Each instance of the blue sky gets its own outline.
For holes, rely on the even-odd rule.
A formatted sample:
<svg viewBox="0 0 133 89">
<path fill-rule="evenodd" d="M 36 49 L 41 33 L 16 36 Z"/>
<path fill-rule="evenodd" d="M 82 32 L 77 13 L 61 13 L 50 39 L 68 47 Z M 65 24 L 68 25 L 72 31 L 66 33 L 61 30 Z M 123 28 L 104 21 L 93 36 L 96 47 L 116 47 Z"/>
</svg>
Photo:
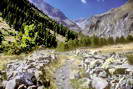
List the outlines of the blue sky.
<svg viewBox="0 0 133 89">
<path fill-rule="evenodd" d="M 120 6 L 127 2 L 127 0 L 44 0 L 54 7 L 60 9 L 68 18 L 72 19 L 76 19 L 89 17 L 94 15 L 97 14 L 105 12 L 110 9 L 113 8 L 119 7 Z"/>
</svg>

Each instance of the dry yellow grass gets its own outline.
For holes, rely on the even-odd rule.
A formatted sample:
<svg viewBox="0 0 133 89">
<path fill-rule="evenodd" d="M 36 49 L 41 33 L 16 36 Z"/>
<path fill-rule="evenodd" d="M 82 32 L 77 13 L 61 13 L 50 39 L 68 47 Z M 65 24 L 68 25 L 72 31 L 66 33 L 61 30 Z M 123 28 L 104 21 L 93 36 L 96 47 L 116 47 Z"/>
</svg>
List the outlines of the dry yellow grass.
<svg viewBox="0 0 133 89">
<path fill-rule="evenodd" d="M 0 16 L 0 33 L 1 31 L 4 36 L 4 38 L 7 42 L 8 41 L 14 42 L 15 40 L 15 38 L 14 37 L 9 35 L 9 33 L 14 33 L 15 34 L 16 33 L 15 29 L 12 29 Z"/>
<path fill-rule="evenodd" d="M 12 36 L 5 36 L 5 39 L 6 41 L 15 42 L 15 38 Z"/>
<path fill-rule="evenodd" d="M 10 27 L 0 16 L 0 29 L 10 29 Z"/>
<path fill-rule="evenodd" d="M 65 42 L 66 38 L 56 33 L 56 39 L 61 42 Z M 50 33 L 53 34 L 54 34 L 54 31 L 50 30 Z"/>
<path fill-rule="evenodd" d="M 88 50 L 100 51 L 104 53 L 111 52 L 122 52 L 133 51 L 133 43 L 129 43 L 127 44 L 121 44 L 115 45 L 105 46 L 98 48 L 89 48 Z"/>
<path fill-rule="evenodd" d="M 25 54 L 19 55 L 20 56 L 16 55 L 13 55 L 9 56 L 11 55 L 6 55 L 0 54 L 0 70 L 2 70 L 5 66 L 5 65 L 13 60 L 19 59 L 23 59 L 21 58 L 25 57 Z"/>
</svg>

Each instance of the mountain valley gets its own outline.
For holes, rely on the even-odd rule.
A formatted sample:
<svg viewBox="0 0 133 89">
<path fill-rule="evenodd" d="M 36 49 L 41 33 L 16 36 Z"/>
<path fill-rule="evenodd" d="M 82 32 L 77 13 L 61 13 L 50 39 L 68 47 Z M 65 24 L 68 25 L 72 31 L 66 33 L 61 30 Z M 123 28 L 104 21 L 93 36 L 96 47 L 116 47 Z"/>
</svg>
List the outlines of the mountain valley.
<svg viewBox="0 0 133 89">
<path fill-rule="evenodd" d="M 63 12 L 55 8 L 48 3 L 44 0 L 3 0 L 0 4 L 0 89 L 133 89 L 133 0 L 128 0 L 128 2 L 118 8 L 114 8 L 102 14 L 100 14 L 87 18 L 79 19 L 74 21 L 65 16 Z"/>
</svg>

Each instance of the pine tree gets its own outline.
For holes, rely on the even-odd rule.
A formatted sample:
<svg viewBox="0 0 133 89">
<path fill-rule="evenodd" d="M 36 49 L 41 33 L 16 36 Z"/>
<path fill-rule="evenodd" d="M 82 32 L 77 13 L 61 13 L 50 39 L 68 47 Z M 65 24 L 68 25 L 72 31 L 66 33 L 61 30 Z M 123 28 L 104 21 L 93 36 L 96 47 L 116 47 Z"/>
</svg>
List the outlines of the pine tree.
<svg viewBox="0 0 133 89">
<path fill-rule="evenodd" d="M 113 37 L 109 37 L 107 40 L 107 43 L 110 44 L 114 44 L 115 43 Z"/>
<path fill-rule="evenodd" d="M 124 36 L 121 36 L 119 39 L 119 43 L 126 43 L 126 38 L 125 40 Z"/>
<path fill-rule="evenodd" d="M 94 47 L 99 46 L 99 38 L 95 36 L 92 36 L 91 39 L 91 46 Z"/>
<path fill-rule="evenodd" d="M 128 42 L 132 42 L 133 40 L 133 36 L 129 35 L 128 34 L 127 40 Z"/>
</svg>

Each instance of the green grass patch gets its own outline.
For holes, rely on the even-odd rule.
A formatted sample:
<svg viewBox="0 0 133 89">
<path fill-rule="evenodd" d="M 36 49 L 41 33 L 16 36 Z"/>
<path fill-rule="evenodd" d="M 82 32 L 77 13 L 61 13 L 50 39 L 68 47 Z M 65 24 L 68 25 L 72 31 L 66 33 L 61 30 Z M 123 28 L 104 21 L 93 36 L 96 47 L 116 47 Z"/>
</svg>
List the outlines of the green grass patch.
<svg viewBox="0 0 133 89">
<path fill-rule="evenodd" d="M 88 86 L 85 87 L 81 85 L 85 82 L 83 81 L 82 81 L 79 79 L 74 79 L 72 80 L 71 81 L 72 87 L 75 89 L 93 89 L 91 88 L 86 87 Z"/>
<path fill-rule="evenodd" d="M 133 54 L 129 55 L 127 55 L 128 62 L 129 64 L 133 65 Z"/>
</svg>

